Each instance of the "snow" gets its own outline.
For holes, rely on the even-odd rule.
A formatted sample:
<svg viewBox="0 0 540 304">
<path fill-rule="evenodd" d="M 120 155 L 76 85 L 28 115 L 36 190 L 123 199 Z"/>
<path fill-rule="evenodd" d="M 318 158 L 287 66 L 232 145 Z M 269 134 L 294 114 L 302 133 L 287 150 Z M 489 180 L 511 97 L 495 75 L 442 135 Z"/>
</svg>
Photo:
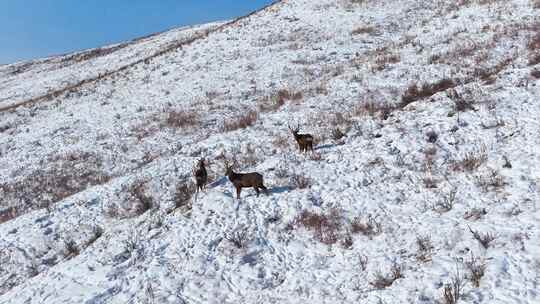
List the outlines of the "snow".
<svg viewBox="0 0 540 304">
<path fill-rule="evenodd" d="M 0 210 L 23 205 L 31 209 L 0 225 L 0 303 L 386 303 L 437 303 L 457 269 L 468 276 L 466 265 L 472 254 L 484 260 L 487 268 L 478 288 L 467 280 L 460 303 L 537 303 L 540 266 L 540 197 L 539 80 L 530 75 L 528 40 L 538 29 L 538 14 L 529 1 L 472 1 L 465 5 L 411 0 L 389 1 L 320 1 L 284 0 L 240 20 L 169 31 L 131 43 L 109 54 L 65 65 L 59 57 L 0 66 L 0 106 L 10 105 L 119 68 L 193 36 L 201 36 L 193 42 L 51 99 L 0 112 Z M 393 110 L 387 119 L 357 112 L 354 107 L 369 102 L 399 105 L 401 95 L 411 83 L 434 83 L 446 77 L 458 82 L 457 91 L 474 102 L 474 110 L 459 112 L 445 91 Z M 243 189 L 241 201 L 235 199 L 232 185 L 224 176 L 222 155 L 239 160 L 239 172 L 261 172 L 271 193 L 257 197 L 252 189 Z M 191 168 L 201 156 L 209 160 L 213 183 L 187 205 L 175 209 L 175 188 L 191 179 Z M 224 130 L 224 123 L 273 100 L 280 88 L 304 94 L 301 100 L 289 100 L 276 110 L 260 111 L 255 125 L 231 131 Z M 336 243 L 324 244 L 314 230 L 297 222 L 303 210 L 327 216 L 337 214 Z M 300 155 L 286 125 L 297 123 L 320 140 L 313 154 Z M 141 182 L 156 208 L 134 217 L 131 186 Z M 401 265 L 403 276 L 382 290 L 372 286 L 378 272 L 388 274 L 393 263 Z M 196 113 L 194 126 L 175 127 L 166 121 L 172 111 Z M 382 229 L 374 234 L 353 233 L 354 218 L 365 224 L 371 217 Z M 429 236 L 433 247 L 428 260 L 419 260 L 417 237 Z M 486 159 L 470 171 L 456 166 L 470 155 L 479 156 L 485 148 Z M 490 80 L 481 79 L 479 69 L 491 69 L 507 58 L 512 59 Z M 486 249 L 475 239 L 469 229 L 496 236 Z M 294 174 L 308 177 L 311 185 L 303 189 L 294 188 Z M 440 203 L 450 199 L 452 191 L 456 193 L 451 210 L 441 210 Z M 332 131 L 338 125 L 347 135 L 342 139 L 332 140 Z M 375 32 L 351 35 L 355 28 L 370 25 Z M 50 194 L 55 185 L 65 186 L 68 196 Z M 439 134 L 434 144 L 426 141 L 429 130 Z M 73 241 L 79 252 L 70 251 L 68 242 Z M 476 209 L 486 212 L 465 218 Z M 397 55 L 397 61 L 384 61 L 391 55 Z M 11 72 L 26 65 L 22 73 Z M 104 175 L 95 181 L 88 176 Z"/>
</svg>

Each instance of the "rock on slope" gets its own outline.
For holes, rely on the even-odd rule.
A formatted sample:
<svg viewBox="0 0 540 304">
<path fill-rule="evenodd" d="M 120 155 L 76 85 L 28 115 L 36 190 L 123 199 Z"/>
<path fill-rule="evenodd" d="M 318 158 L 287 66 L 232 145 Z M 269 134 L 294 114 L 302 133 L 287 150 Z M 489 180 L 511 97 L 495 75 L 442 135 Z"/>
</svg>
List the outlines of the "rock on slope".
<svg viewBox="0 0 540 304">
<path fill-rule="evenodd" d="M 247 17 L 226 23 L 176 30 L 117 47 L 113 46 L 77 58 L 77 54 L 0 67 L 0 105 L 12 105 L 83 81 L 81 85 L 27 105 L 0 112 L 0 282 L 0 303 L 354 303 L 443 303 L 444 288 L 458 276 L 464 283 L 459 303 L 538 303 L 540 153 L 538 145 L 540 26 L 538 1 L 419 1 L 283 0 Z M 256 197 L 251 190 L 244 191 L 241 201 L 233 200 L 231 186 L 223 176 L 223 158 L 238 160 L 239 169 L 263 172 L 272 195 Z M 188 201 L 191 166 L 200 155 L 209 159 L 213 181 L 208 191 Z M 303 130 L 318 136 L 315 154 L 300 156 L 286 127 L 299 122 Z M 471 268 L 484 273 L 476 283 Z"/>
</svg>

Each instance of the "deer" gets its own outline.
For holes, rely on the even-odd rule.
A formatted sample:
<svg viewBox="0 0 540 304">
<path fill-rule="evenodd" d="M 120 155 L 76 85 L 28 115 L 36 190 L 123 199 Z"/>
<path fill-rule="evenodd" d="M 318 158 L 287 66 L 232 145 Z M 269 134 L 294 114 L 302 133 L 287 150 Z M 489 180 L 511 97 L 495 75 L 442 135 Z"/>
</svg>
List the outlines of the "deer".
<svg viewBox="0 0 540 304">
<path fill-rule="evenodd" d="M 197 194 L 199 191 L 203 191 L 203 190 L 206 186 L 208 178 L 208 174 L 205 167 L 205 160 L 206 159 L 202 158 L 197 161 L 197 165 L 194 167 L 192 171 L 196 181 L 197 189 Z"/>
<path fill-rule="evenodd" d="M 295 129 L 294 129 L 289 126 L 291 125 L 288 125 L 289 130 L 291 131 L 299 147 L 300 152 L 306 152 L 309 150 L 313 152 L 313 136 L 310 134 L 299 134 L 300 127 L 299 123 Z"/>
<path fill-rule="evenodd" d="M 249 173 L 238 173 L 234 172 L 232 166 L 225 160 L 225 174 L 229 180 L 234 186 L 236 190 L 237 195 L 237 199 L 240 199 L 240 195 L 242 188 L 246 188 L 253 187 L 256 192 L 258 197 L 260 193 L 261 188 L 267 196 L 269 194 L 268 189 L 264 186 L 263 181 L 263 176 L 259 173 L 255 172 Z"/>
</svg>

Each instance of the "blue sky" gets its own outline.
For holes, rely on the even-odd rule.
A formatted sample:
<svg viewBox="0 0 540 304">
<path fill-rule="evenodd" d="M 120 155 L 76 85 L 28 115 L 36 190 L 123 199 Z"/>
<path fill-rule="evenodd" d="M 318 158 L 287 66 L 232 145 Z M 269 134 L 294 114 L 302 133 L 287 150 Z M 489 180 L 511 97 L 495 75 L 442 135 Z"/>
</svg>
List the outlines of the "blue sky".
<svg viewBox="0 0 540 304">
<path fill-rule="evenodd" d="M 267 0 L 108 0 L 0 0 L 0 63 L 7 63 L 101 46 L 128 40 L 170 28 L 232 18 L 243 15 L 272 2 Z"/>
</svg>

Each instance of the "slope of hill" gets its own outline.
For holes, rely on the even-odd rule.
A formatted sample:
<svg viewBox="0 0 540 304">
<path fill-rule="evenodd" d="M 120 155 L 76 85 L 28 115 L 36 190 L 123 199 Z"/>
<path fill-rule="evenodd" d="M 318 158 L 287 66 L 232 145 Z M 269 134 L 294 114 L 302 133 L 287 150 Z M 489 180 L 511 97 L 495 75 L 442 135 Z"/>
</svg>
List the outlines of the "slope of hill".
<svg viewBox="0 0 540 304">
<path fill-rule="evenodd" d="M 0 303 L 410 303 L 450 303 L 443 295 L 456 292 L 450 283 L 461 281 L 460 303 L 538 303 L 540 236 L 539 184 L 540 180 L 539 122 L 540 4 L 536 1 L 516 0 L 510 1 L 468 0 L 457 1 L 285 0 L 234 21 L 174 30 L 128 43 L 75 54 L 0 67 L 0 106 L 12 106 L 29 99 L 35 101 L 0 113 Z M 233 199 L 233 188 L 224 176 L 223 160 L 236 160 L 238 170 L 263 172 L 271 193 L 257 197 L 251 189 L 243 191 L 241 200 Z M 206 191 L 191 198 L 191 168 L 200 156 L 209 159 L 212 182 Z M 287 127 L 296 124 L 319 139 L 314 153 L 300 154 Z"/>
</svg>

